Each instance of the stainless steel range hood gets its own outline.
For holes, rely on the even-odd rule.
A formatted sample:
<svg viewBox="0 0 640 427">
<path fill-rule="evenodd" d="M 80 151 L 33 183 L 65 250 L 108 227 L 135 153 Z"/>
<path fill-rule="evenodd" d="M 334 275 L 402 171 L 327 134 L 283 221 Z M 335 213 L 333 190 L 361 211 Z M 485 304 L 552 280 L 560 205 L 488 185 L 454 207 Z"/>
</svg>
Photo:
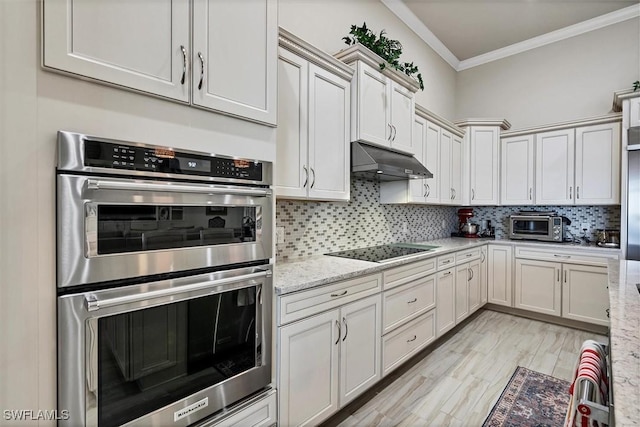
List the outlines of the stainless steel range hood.
<svg viewBox="0 0 640 427">
<path fill-rule="evenodd" d="M 392 149 L 374 146 L 360 142 L 352 142 L 351 149 L 351 153 L 352 173 L 359 176 L 363 176 L 371 178 L 375 177 L 381 181 L 388 181 L 403 180 L 419 178 L 432 178 L 433 174 L 413 156 L 396 151 Z"/>
</svg>

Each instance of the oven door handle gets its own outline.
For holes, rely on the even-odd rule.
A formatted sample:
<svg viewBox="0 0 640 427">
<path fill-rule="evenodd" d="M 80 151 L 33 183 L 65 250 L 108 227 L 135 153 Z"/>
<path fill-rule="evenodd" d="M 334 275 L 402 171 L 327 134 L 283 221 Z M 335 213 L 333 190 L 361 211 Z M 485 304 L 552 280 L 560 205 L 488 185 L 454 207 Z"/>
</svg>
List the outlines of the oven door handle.
<svg viewBox="0 0 640 427">
<path fill-rule="evenodd" d="M 109 190 L 150 191 L 173 192 L 188 193 L 211 194 L 234 195 L 261 196 L 271 196 L 272 191 L 268 189 L 221 186 L 193 185 L 177 183 L 134 182 L 116 181 L 109 180 L 87 179 L 87 189 L 92 190 Z"/>
<path fill-rule="evenodd" d="M 100 300 L 96 298 L 95 294 L 90 293 L 85 295 L 86 309 L 90 312 L 115 306 L 138 302 L 158 298 L 176 295 L 177 294 L 205 289 L 209 287 L 226 285 L 234 283 L 243 283 L 254 279 L 258 279 L 266 277 L 272 273 L 269 271 L 263 271 L 254 273 L 212 281 L 206 281 L 190 285 L 186 285 L 174 288 L 163 289 L 136 294 Z"/>
</svg>

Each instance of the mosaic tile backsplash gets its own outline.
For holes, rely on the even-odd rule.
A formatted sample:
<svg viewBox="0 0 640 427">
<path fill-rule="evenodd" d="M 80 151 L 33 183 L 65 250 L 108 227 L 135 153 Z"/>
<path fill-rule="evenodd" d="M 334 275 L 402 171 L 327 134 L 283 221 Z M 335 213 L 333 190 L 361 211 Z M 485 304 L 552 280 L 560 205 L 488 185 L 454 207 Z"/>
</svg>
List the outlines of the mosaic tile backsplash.
<svg viewBox="0 0 640 427">
<path fill-rule="evenodd" d="M 398 242 L 424 241 L 451 236 L 451 232 L 457 231 L 458 218 L 456 214 L 459 207 L 411 205 L 380 205 L 379 200 L 379 182 L 352 176 L 351 183 L 351 200 L 347 202 L 317 202 L 278 199 L 276 203 L 276 226 L 285 228 L 285 243 L 276 245 L 276 262 L 290 261 L 335 251 Z M 570 219 L 573 223 L 565 229 L 575 237 L 582 236 L 581 223 L 590 223 L 589 237 L 595 240 L 595 230 L 599 228 L 620 229 L 620 206 L 502 206 L 498 207 L 474 207 L 472 222 L 480 224 L 481 220 L 491 220 L 497 238 L 508 238 L 508 216 L 521 210 L 553 211 Z"/>
</svg>

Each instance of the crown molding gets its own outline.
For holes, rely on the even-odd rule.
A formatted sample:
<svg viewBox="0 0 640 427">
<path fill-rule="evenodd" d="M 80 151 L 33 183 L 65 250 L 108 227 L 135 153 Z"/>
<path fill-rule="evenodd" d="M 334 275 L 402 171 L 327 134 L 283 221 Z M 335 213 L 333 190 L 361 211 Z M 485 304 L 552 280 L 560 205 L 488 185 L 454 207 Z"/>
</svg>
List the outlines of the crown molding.
<svg viewBox="0 0 640 427">
<path fill-rule="evenodd" d="M 640 4 L 631 6 L 603 15 L 557 30 L 517 43 L 474 57 L 461 61 L 456 70 L 461 71 L 514 55 L 576 36 L 640 16 Z"/>
<path fill-rule="evenodd" d="M 509 121 L 505 119 L 489 118 L 469 118 L 471 119 L 459 120 L 454 122 L 455 125 L 460 127 L 479 126 L 499 126 L 503 130 L 507 130 L 511 128 L 511 125 Z"/>
<path fill-rule="evenodd" d="M 538 133 L 567 129 L 582 126 L 588 126 L 622 121 L 622 113 L 615 113 L 611 114 L 595 117 L 564 122 L 515 130 L 501 133 L 500 137 L 502 138 L 520 136 Z"/>
<path fill-rule="evenodd" d="M 465 130 L 460 128 L 450 121 L 439 116 L 427 109 L 418 104 L 415 104 L 415 113 L 419 116 L 434 124 L 435 124 L 446 130 L 459 137 L 463 137 L 465 133 Z"/>
<path fill-rule="evenodd" d="M 477 56 L 460 61 L 415 15 L 404 3 L 403 0 L 380 0 L 384 5 L 413 31 L 451 66 L 458 72 L 511 56 L 582 34 L 631 19 L 640 17 L 640 4 L 631 6 L 603 15 L 554 31 Z"/>
<path fill-rule="evenodd" d="M 406 5 L 402 0 L 380 0 L 383 4 L 403 22 L 420 38 L 440 56 L 453 68 L 457 70 L 460 61 L 416 16 Z"/>
<path fill-rule="evenodd" d="M 640 97 L 640 91 L 634 91 L 631 89 L 625 89 L 627 90 L 622 90 L 614 92 L 613 104 L 612 108 L 614 112 L 622 112 L 622 104 L 623 100 L 638 97 Z"/>
<path fill-rule="evenodd" d="M 335 74 L 348 81 L 351 81 L 354 74 L 354 69 L 298 37 L 281 27 L 279 29 L 279 47 L 286 49 L 324 69 Z"/>
</svg>

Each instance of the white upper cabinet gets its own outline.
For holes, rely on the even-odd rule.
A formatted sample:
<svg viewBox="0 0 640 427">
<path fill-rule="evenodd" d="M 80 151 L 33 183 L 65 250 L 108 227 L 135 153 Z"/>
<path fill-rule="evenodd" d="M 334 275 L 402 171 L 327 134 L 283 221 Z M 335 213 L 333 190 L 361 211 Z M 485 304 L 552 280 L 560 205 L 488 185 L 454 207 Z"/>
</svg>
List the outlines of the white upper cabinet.
<svg viewBox="0 0 640 427">
<path fill-rule="evenodd" d="M 440 163 L 439 186 L 440 199 L 442 204 L 453 204 L 453 190 L 451 177 L 452 163 L 452 154 L 453 136 L 448 132 L 443 130 L 440 135 L 439 154 L 440 154 L 439 165 Z"/>
<path fill-rule="evenodd" d="M 140 91 L 185 102 L 189 102 L 190 92 L 189 64 L 190 56 L 189 0 L 163 0 L 138 2 L 74 0 L 45 0 L 43 6 L 43 63 L 46 67 L 123 86 Z"/>
<path fill-rule="evenodd" d="M 469 138 L 470 154 L 470 205 L 497 205 L 499 201 L 499 127 L 495 126 L 471 126 L 468 130 L 466 137 Z"/>
<path fill-rule="evenodd" d="M 154 95 L 214 110 L 221 113 L 271 125 L 276 125 L 277 60 L 277 0 L 257 0 L 249 2 L 225 2 L 218 0 L 169 0 L 143 1 L 45 0 L 43 6 L 43 63 L 45 67 Z"/>
<path fill-rule="evenodd" d="M 634 98 L 629 100 L 629 106 L 630 104 L 629 111 L 630 111 L 629 124 L 630 127 L 640 126 L 640 98 Z"/>
<path fill-rule="evenodd" d="M 263 123 L 276 124 L 277 76 L 277 0 L 228 1 L 214 0 L 193 0 L 193 47 L 192 58 L 193 104 L 236 116 L 248 118 Z"/>
<path fill-rule="evenodd" d="M 562 205 L 573 204 L 574 194 L 574 129 L 563 130 L 541 133 L 536 135 L 536 205 Z"/>
<path fill-rule="evenodd" d="M 534 205 L 533 197 L 534 177 L 534 160 L 535 156 L 534 147 L 534 135 L 523 136 L 506 138 L 502 139 L 501 144 L 502 148 L 501 153 L 501 205 Z"/>
<path fill-rule="evenodd" d="M 423 163 L 428 170 L 433 174 L 433 178 L 425 180 L 426 192 L 425 197 L 427 202 L 436 203 L 440 202 L 439 191 L 440 190 L 439 183 L 441 178 L 440 167 L 440 140 L 441 128 L 432 122 L 427 122 L 425 139 L 423 147 Z"/>
<path fill-rule="evenodd" d="M 607 124 L 576 128 L 575 171 L 575 205 L 591 205 L 620 204 L 620 123 L 609 123 Z"/>
<path fill-rule="evenodd" d="M 335 57 L 352 66 L 356 69 L 356 75 L 352 84 L 352 123 L 351 140 L 366 142 L 396 149 L 411 154 L 416 154 L 416 144 L 413 140 L 413 126 L 415 106 L 414 95 L 418 88 L 418 84 L 408 77 L 389 66 L 381 71 L 378 65 L 385 61 L 366 48 L 358 44 L 339 52 Z"/>
<path fill-rule="evenodd" d="M 450 181 L 453 194 L 452 200 L 452 204 L 457 205 L 461 204 L 462 200 L 462 158 L 463 142 L 461 137 L 453 135 L 451 141 L 451 158 Z"/>
<path fill-rule="evenodd" d="M 350 158 L 349 154 L 350 106 L 350 79 L 354 70 L 320 51 L 314 53 L 314 62 L 323 63 L 323 68 L 303 56 L 311 52 L 314 48 L 287 32 L 281 29 L 278 69 L 278 117 L 275 182 L 276 197 L 321 200 L 348 200 L 350 195 Z"/>
<path fill-rule="evenodd" d="M 423 118 L 416 116 L 413 127 L 413 140 L 416 144 L 416 151 L 415 156 L 420 162 L 424 164 L 424 153 L 427 128 L 428 124 Z M 412 179 L 408 181 L 409 189 L 409 202 L 425 202 L 427 192 L 426 179 Z"/>
</svg>

